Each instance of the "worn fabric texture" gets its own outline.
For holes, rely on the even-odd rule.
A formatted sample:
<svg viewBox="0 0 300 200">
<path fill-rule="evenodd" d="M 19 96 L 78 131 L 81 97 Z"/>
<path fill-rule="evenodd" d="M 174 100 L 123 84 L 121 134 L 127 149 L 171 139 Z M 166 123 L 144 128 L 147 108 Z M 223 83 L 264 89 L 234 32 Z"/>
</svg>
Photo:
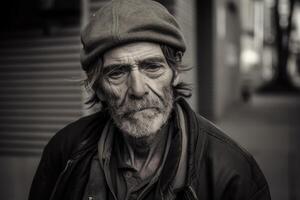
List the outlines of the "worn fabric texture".
<svg viewBox="0 0 300 200">
<path fill-rule="evenodd" d="M 176 163 L 178 163 L 179 148 L 171 145 L 169 154 L 167 160 L 157 184 L 154 196 L 146 196 L 142 199 L 167 199 L 232 200 L 270 200 L 269 188 L 264 176 L 253 158 L 247 151 L 243 149 L 211 123 L 200 116 L 194 113 L 184 99 L 178 99 L 177 102 L 181 107 L 186 120 L 186 124 L 188 137 L 188 148 L 187 169 L 184 186 L 173 191 L 170 186 L 176 175 Z M 69 125 L 63 129 L 53 137 L 44 150 L 42 158 L 32 184 L 29 200 L 82 200 L 87 182 L 88 182 L 92 161 L 97 153 L 97 144 L 105 125 L 110 118 L 106 112 L 99 112 L 95 114 L 81 119 Z M 103 184 L 100 188 L 108 193 L 107 184 Z M 105 177 L 100 175 L 99 179 L 105 183 Z"/>
<path fill-rule="evenodd" d="M 269 188 L 264 176 L 253 158 L 247 151 L 243 149 L 217 128 L 214 125 L 192 111 L 184 99 L 180 99 L 176 102 L 181 105 L 187 123 L 188 143 L 188 148 L 187 171 L 184 185 L 180 188 L 174 191 L 169 189 L 176 173 L 174 167 L 178 161 L 178 147 L 170 147 L 171 153 L 159 179 L 157 188 L 154 199 L 166 199 L 166 197 L 174 197 L 170 199 L 228 200 L 270 200 Z M 69 125 L 56 134 L 50 141 L 44 150 L 42 158 L 32 184 L 29 197 L 29 200 L 82 200 L 85 188 L 89 178 L 92 161 L 97 152 L 97 145 L 105 124 L 110 118 L 108 114 L 104 112 L 99 112 L 95 114 L 81 119 Z M 106 183 L 100 187 L 107 192 L 109 192 Z M 105 183 L 105 176 L 98 177 Z"/>
<path fill-rule="evenodd" d="M 169 13 L 167 9 L 157 2 L 149 0 L 114 0 L 109 2 L 102 7 L 92 16 L 90 21 L 81 34 L 81 39 L 83 46 L 81 53 L 81 59 L 82 67 L 85 71 L 90 67 L 95 66 L 97 58 L 98 58 L 106 51 L 114 47 L 129 43 L 142 41 L 168 45 L 179 51 L 184 52 L 186 48 L 184 39 L 178 24 L 173 16 Z"/>
</svg>

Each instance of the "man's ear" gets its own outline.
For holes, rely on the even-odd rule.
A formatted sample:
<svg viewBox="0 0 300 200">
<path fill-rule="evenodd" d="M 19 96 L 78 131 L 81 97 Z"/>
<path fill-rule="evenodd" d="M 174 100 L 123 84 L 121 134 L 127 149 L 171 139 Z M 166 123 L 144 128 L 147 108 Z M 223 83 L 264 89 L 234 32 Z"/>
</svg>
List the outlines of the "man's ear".
<svg viewBox="0 0 300 200">
<path fill-rule="evenodd" d="M 180 78 L 179 74 L 177 70 L 174 71 L 174 76 L 172 84 L 172 86 L 176 86 L 179 82 Z"/>
</svg>

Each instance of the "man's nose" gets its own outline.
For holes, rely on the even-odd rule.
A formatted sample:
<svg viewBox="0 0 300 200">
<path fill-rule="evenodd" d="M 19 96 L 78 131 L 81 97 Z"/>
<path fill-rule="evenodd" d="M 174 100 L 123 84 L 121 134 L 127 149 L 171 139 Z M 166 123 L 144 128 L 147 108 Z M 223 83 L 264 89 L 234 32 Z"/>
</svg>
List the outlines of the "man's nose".
<svg viewBox="0 0 300 200">
<path fill-rule="evenodd" d="M 139 70 L 132 70 L 130 74 L 129 83 L 129 90 L 128 92 L 130 97 L 137 98 L 141 98 L 145 95 L 149 93 L 148 92 L 144 77 Z"/>
</svg>

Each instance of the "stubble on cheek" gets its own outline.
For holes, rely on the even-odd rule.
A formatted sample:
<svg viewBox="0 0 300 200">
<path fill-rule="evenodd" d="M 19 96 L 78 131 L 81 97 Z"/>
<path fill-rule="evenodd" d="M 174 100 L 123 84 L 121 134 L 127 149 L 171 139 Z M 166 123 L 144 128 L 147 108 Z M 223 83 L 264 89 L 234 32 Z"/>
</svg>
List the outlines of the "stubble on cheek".
<svg viewBox="0 0 300 200">
<path fill-rule="evenodd" d="M 110 93 L 105 95 L 109 99 L 108 104 L 108 109 L 116 125 L 123 131 L 134 137 L 148 136 L 157 132 L 163 125 L 167 121 L 173 106 L 173 93 L 171 87 L 164 87 L 162 96 L 158 97 L 156 93 L 151 92 L 142 99 L 137 100 L 124 96 L 124 100 L 116 97 L 118 96 L 120 91 L 116 90 L 109 90 L 115 92 L 114 94 Z M 124 103 L 118 103 L 124 101 Z"/>
</svg>

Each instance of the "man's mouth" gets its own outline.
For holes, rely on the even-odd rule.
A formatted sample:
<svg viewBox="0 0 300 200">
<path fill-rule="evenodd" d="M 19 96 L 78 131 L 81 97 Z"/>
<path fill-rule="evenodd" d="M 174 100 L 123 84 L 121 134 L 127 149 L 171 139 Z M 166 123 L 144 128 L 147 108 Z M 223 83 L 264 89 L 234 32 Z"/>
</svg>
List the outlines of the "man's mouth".
<svg viewBox="0 0 300 200">
<path fill-rule="evenodd" d="M 145 111 L 152 110 L 158 111 L 159 109 L 156 107 L 145 107 L 143 108 L 135 109 L 128 111 L 124 114 L 124 116 L 128 116 L 132 115 L 136 113 Z"/>
</svg>

